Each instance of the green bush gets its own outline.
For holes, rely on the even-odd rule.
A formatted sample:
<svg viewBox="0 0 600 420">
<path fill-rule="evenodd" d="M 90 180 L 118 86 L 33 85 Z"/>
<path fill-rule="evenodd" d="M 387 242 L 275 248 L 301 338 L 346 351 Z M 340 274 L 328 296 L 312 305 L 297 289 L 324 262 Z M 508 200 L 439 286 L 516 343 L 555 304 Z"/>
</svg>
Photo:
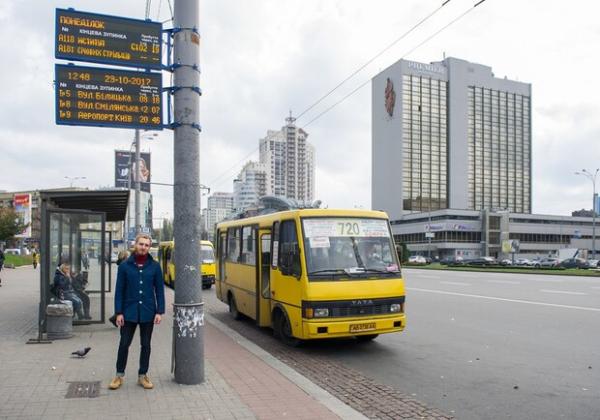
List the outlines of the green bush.
<svg viewBox="0 0 600 420">
<path fill-rule="evenodd" d="M 5 254 L 5 259 L 4 266 L 7 267 L 17 267 L 25 265 L 31 265 L 33 261 L 33 259 L 31 255 L 24 256 L 9 254 Z"/>
</svg>

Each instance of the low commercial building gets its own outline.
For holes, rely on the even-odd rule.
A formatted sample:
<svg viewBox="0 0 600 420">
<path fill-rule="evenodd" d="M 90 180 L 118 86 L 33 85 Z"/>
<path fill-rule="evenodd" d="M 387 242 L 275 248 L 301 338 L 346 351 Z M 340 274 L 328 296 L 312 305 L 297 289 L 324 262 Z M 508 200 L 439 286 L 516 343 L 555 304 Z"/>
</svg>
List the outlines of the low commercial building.
<svg viewBox="0 0 600 420">
<path fill-rule="evenodd" d="M 466 259 L 484 256 L 492 256 L 498 258 L 512 258 L 511 250 L 515 250 L 515 257 L 533 258 L 557 255 L 560 248 L 577 248 L 583 257 L 591 256 L 593 248 L 593 218 L 583 217 L 514 213 L 502 211 L 481 211 L 445 209 L 436 211 L 408 214 L 399 219 L 390 221 L 396 243 L 405 242 L 412 255 L 429 255 L 433 258 L 460 257 Z M 596 240 L 596 249 L 600 248 L 600 241 Z"/>
</svg>

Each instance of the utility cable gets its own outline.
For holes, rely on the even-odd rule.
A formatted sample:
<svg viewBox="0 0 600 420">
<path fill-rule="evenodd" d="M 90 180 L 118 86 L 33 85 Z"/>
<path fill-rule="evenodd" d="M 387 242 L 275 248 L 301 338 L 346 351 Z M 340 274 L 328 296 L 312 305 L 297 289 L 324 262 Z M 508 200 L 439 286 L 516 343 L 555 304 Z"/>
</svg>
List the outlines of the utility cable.
<svg viewBox="0 0 600 420">
<path fill-rule="evenodd" d="M 219 184 L 214 184 L 216 181 L 230 174 L 232 170 L 235 170 L 238 166 L 238 165 L 246 160 L 259 150 L 260 146 L 251 151 L 251 152 L 242 159 L 237 162 L 232 166 L 228 169 L 216 177 L 211 181 L 207 183 L 213 190 L 215 185 L 221 185 Z"/>
<path fill-rule="evenodd" d="M 452 0 L 445 0 L 441 5 L 427 15 L 396 39 L 358 68 L 329 91 L 297 116 L 296 119 L 298 119 L 308 112 L 343 85 L 349 80 L 382 55 L 407 36 L 432 17 Z"/>
<path fill-rule="evenodd" d="M 481 0 L 473 6 L 468 9 L 448 23 L 411 49 L 402 55 L 400 59 L 403 59 L 407 56 L 442 32 L 449 27 L 467 15 L 486 0 Z M 369 83 L 372 79 L 368 79 L 353 90 L 332 105 L 327 108 L 312 119 L 309 122 L 302 126 L 303 129 L 312 123 L 317 120 L 358 91 Z"/>
<path fill-rule="evenodd" d="M 403 55 L 401 59 L 413 52 L 453 24 L 464 17 L 474 9 L 487 0 L 481 0 L 471 7 L 430 36 Z M 409 31 L 383 50 L 352 74 L 345 79 L 333 89 L 300 114 L 297 119 L 315 106 L 357 73 L 390 48 L 409 33 Z M 372 80 L 369 78 L 335 103 L 327 108 L 300 128 L 304 129 L 347 99 L 369 83 Z M 230 174 L 232 170 L 236 169 L 238 165 L 254 154 L 261 147 L 259 146 L 227 170 L 216 177 L 207 184 L 213 188 L 227 181 L 216 184 L 214 183 L 225 176 Z M 420 21 L 408 31 L 413 30 L 436 13 L 451 0 L 446 0 L 443 4 Z"/>
</svg>

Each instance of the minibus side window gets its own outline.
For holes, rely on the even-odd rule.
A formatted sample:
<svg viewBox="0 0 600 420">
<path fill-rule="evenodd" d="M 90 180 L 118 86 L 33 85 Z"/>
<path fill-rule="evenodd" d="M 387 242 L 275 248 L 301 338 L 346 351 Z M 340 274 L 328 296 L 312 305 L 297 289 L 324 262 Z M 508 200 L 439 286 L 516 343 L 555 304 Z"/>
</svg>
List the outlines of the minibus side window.
<svg viewBox="0 0 600 420">
<path fill-rule="evenodd" d="M 283 275 L 291 275 L 299 277 L 301 273 L 299 247 L 297 238 L 295 221 L 291 220 L 281 222 L 279 252 L 279 267 Z"/>
<path fill-rule="evenodd" d="M 252 226 L 245 226 L 242 230 L 242 256 L 241 263 L 255 265 L 256 261 L 256 257 L 254 243 L 254 231 Z"/>
<path fill-rule="evenodd" d="M 272 249 L 271 250 L 271 261 L 272 259 L 271 265 L 274 270 L 278 267 L 279 243 L 279 222 L 275 222 L 273 225 L 273 240 L 271 244 Z"/>
<path fill-rule="evenodd" d="M 240 233 L 240 228 L 229 228 L 227 231 L 227 260 L 231 262 L 235 262 L 236 263 L 240 261 L 240 246 L 241 242 Z"/>
</svg>

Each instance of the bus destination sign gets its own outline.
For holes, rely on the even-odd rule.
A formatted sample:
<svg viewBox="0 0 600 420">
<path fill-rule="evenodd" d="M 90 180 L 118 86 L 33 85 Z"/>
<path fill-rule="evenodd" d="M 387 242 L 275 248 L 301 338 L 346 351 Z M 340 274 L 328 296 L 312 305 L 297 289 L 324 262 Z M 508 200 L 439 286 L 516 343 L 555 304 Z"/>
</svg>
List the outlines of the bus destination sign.
<svg viewBox="0 0 600 420">
<path fill-rule="evenodd" d="M 56 124 L 68 125 L 99 126 L 122 128 L 136 128 L 158 130 L 162 129 L 162 73 L 120 70 L 104 68 L 56 64 L 55 69 L 56 88 L 55 93 L 56 115 Z"/>
<path fill-rule="evenodd" d="M 135 67 L 160 69 L 162 52 L 162 23 L 90 13 L 64 9 L 56 9 L 55 52 L 55 57 L 61 59 L 101 63 Z"/>
</svg>

